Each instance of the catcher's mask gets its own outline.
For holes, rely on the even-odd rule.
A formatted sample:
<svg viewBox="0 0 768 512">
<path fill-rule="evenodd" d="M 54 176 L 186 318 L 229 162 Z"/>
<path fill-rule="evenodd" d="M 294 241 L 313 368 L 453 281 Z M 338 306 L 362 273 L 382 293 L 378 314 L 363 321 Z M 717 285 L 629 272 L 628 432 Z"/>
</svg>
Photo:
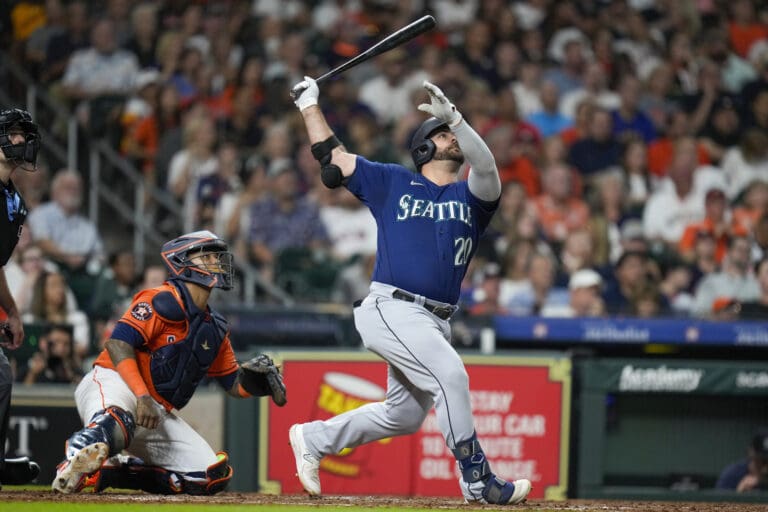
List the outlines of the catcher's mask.
<svg viewBox="0 0 768 512">
<path fill-rule="evenodd" d="M 0 111 L 0 147 L 6 159 L 13 164 L 20 165 L 24 163 L 31 164 L 31 168 L 25 167 L 25 170 L 34 170 L 37 156 L 40 146 L 40 137 L 37 125 L 32 120 L 31 116 L 27 111 L 16 108 L 14 109 L 4 110 Z M 10 135 L 14 132 L 20 132 L 24 134 L 25 139 L 23 143 L 13 144 L 10 139 Z"/>
<path fill-rule="evenodd" d="M 411 155 L 418 171 L 420 172 L 422 166 L 433 158 L 436 151 L 436 145 L 430 138 L 439 131 L 449 129 L 447 124 L 443 121 L 434 117 L 431 117 L 422 123 L 413 135 L 410 146 Z"/>
<path fill-rule="evenodd" d="M 226 242 L 209 231 L 198 231 L 183 235 L 167 242 L 161 247 L 161 255 L 170 273 L 170 278 L 194 283 L 209 288 L 231 289 L 233 285 L 233 268 L 232 263 L 233 257 Z M 215 262 L 193 262 L 192 260 L 199 256 L 210 257 L 211 253 L 216 256 Z"/>
</svg>

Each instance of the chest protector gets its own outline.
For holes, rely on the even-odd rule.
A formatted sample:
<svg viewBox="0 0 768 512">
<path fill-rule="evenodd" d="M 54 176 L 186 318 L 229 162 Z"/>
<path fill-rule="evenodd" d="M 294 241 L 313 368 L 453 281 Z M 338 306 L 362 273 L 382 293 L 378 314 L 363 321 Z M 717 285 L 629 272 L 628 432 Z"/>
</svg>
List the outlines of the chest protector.
<svg viewBox="0 0 768 512">
<path fill-rule="evenodd" d="M 228 329 L 225 318 L 212 310 L 200 311 L 193 305 L 185 286 L 176 286 L 185 305 L 183 309 L 171 292 L 160 292 L 153 298 L 152 303 L 157 313 L 169 322 L 186 322 L 188 326 L 186 338 L 161 346 L 150 353 L 150 370 L 154 387 L 158 394 L 179 410 L 185 406 L 217 356 Z M 190 314 L 190 308 L 194 308 L 195 312 Z"/>
</svg>

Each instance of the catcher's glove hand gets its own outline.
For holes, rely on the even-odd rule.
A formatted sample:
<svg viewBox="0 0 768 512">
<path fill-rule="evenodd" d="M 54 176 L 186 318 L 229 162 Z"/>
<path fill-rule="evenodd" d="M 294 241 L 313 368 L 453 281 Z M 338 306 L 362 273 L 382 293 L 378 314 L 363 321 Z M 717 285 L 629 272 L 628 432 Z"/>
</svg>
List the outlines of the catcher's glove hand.
<svg viewBox="0 0 768 512">
<path fill-rule="evenodd" d="M 285 405 L 287 401 L 286 394 L 286 389 L 281 375 L 271 358 L 266 355 L 261 354 L 240 365 L 243 373 L 242 372 L 241 383 L 244 389 L 253 396 L 271 396 L 274 403 L 279 406 Z"/>
</svg>

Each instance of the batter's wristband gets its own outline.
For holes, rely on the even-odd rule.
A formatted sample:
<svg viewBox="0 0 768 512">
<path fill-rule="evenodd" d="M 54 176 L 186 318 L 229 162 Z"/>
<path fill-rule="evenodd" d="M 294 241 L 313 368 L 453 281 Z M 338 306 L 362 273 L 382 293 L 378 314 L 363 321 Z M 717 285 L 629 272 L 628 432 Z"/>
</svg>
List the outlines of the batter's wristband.
<svg viewBox="0 0 768 512">
<path fill-rule="evenodd" d="M 342 144 L 335 135 L 332 135 L 325 140 L 311 145 L 311 151 L 314 158 L 323 165 L 328 164 L 331 160 L 331 153 L 334 148 L 339 146 Z"/>
<path fill-rule="evenodd" d="M 134 394 L 137 397 L 149 394 L 149 391 L 143 379 L 140 374 L 136 360 L 132 358 L 128 358 L 119 362 L 116 366 L 116 370 Z"/>
</svg>

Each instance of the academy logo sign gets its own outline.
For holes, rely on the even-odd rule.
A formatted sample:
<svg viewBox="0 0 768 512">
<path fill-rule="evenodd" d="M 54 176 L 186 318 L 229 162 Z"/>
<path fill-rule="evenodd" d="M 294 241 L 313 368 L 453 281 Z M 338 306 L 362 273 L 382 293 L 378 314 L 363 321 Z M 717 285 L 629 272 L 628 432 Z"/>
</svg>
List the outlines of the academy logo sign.
<svg viewBox="0 0 768 512">
<path fill-rule="evenodd" d="M 619 391 L 660 391 L 683 392 L 691 392 L 697 389 L 705 372 L 699 369 L 682 369 L 668 368 L 664 365 L 653 368 L 636 368 L 631 365 L 625 365 L 620 374 Z"/>
<path fill-rule="evenodd" d="M 756 372 L 741 371 L 737 373 L 736 380 L 736 384 L 737 388 L 758 389 L 768 389 L 768 372 L 762 371 Z"/>
</svg>

